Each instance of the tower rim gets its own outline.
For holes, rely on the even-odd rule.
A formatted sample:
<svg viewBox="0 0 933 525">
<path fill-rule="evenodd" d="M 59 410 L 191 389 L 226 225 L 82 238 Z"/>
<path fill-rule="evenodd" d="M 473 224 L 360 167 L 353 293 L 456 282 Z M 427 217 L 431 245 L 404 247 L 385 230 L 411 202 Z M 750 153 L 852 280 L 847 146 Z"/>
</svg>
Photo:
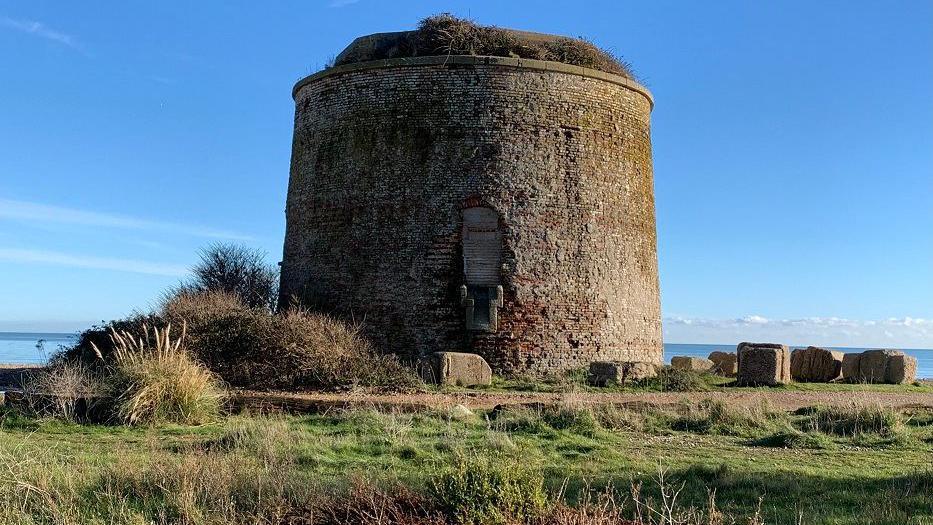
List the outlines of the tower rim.
<svg viewBox="0 0 933 525">
<path fill-rule="evenodd" d="M 650 109 L 654 109 L 654 99 L 650 90 L 641 84 L 626 77 L 590 68 L 560 62 L 509 57 L 466 55 L 445 55 L 443 56 L 424 56 L 384 59 L 356 62 L 330 67 L 307 76 L 297 81 L 292 90 L 292 99 L 296 99 L 298 92 L 304 87 L 316 81 L 353 72 L 402 67 L 420 67 L 462 65 L 488 66 L 574 75 L 604 81 L 622 86 L 643 96 L 648 101 Z"/>
</svg>

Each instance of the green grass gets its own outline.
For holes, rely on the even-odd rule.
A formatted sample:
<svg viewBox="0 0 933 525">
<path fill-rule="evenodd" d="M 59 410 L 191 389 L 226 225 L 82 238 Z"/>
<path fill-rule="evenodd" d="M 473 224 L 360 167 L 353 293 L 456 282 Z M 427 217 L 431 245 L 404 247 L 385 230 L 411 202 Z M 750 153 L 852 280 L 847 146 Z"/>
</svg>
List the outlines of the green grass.
<svg viewBox="0 0 933 525">
<path fill-rule="evenodd" d="M 255 500 L 257 491 L 294 503 L 308 497 L 312 487 L 345 487 L 355 476 L 399 483 L 425 495 L 437 489 L 432 480 L 447 479 L 451 487 L 463 482 L 463 470 L 455 470 L 463 457 L 495 457 L 497 464 L 539 472 L 546 491 L 574 503 L 584 497 L 587 487 L 613 486 L 624 496 L 633 482 L 641 482 L 648 499 L 660 496 L 653 481 L 660 463 L 674 484 L 685 483 L 679 501 L 686 507 L 706 505 L 709 490 L 715 489 L 718 508 L 741 521 L 755 513 L 760 496 L 765 523 L 793 523 L 794 514 L 802 511 L 806 523 L 931 523 L 933 513 L 933 410 L 914 408 L 904 412 L 863 413 L 816 408 L 791 414 L 760 408 L 735 408 L 711 401 L 668 409 L 564 406 L 535 409 L 512 409 L 453 419 L 445 413 L 408 414 L 359 411 L 310 416 L 237 416 L 212 424 L 194 427 L 169 425 L 146 428 L 71 424 L 53 420 L 30 420 L 7 410 L 0 421 L 0 452 L 13 473 L 0 481 L 3 523 L 54 523 L 47 513 L 53 506 L 40 495 L 48 492 L 74 523 L 128 523 L 158 520 L 158 508 L 168 508 L 172 516 L 194 523 L 274 512 Z M 479 479 L 510 486 L 511 480 L 495 473 Z M 478 490 L 475 497 L 487 502 L 489 493 Z M 35 486 L 39 492 L 22 491 L 25 485 Z"/>
<path fill-rule="evenodd" d="M 426 386 L 430 390 L 455 393 L 456 392 L 481 391 L 497 393 L 521 392 L 564 393 L 573 391 L 601 393 L 630 393 L 671 391 L 662 379 L 651 379 L 628 385 L 612 385 L 605 387 L 596 387 L 586 384 L 586 370 L 578 369 L 559 374 L 554 374 L 542 378 L 493 376 L 492 385 L 466 388 L 454 386 Z M 674 391 L 747 392 L 853 392 L 876 393 L 933 393 L 933 381 L 926 380 L 907 385 L 835 383 L 806 383 L 796 382 L 774 387 L 734 387 L 734 379 L 711 374 L 688 373 L 683 375 L 693 376 L 688 383 L 694 388 L 674 389 Z"/>
</svg>

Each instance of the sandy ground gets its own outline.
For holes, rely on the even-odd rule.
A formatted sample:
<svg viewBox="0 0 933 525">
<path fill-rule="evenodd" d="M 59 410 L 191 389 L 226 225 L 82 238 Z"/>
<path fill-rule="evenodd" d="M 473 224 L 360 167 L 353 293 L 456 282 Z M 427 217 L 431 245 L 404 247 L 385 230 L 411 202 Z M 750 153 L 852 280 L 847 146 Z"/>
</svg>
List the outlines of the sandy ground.
<svg viewBox="0 0 933 525">
<path fill-rule="evenodd" d="M 878 404 L 891 407 L 922 406 L 933 407 L 933 393 L 830 392 L 796 392 L 737 389 L 733 392 L 650 393 L 536 393 L 528 392 L 488 393 L 484 392 L 391 394 L 357 393 L 278 393 L 239 391 L 233 397 L 234 407 L 251 409 L 276 408 L 297 412 L 325 412 L 329 409 L 368 407 L 414 411 L 430 408 L 444 409 L 459 404 L 472 409 L 491 409 L 498 405 L 529 405 L 567 402 L 580 403 L 646 404 L 669 405 L 706 399 L 721 400 L 733 405 L 751 406 L 766 402 L 773 407 L 790 411 L 806 406 L 821 405 L 847 406 L 853 404 Z"/>
</svg>

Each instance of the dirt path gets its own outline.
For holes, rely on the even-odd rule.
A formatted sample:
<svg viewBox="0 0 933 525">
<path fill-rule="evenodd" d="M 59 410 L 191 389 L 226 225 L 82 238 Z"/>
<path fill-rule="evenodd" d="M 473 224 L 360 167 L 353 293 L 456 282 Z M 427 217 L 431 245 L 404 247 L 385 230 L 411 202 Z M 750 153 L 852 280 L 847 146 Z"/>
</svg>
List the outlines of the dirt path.
<svg viewBox="0 0 933 525">
<path fill-rule="evenodd" d="M 273 393 L 242 391 L 235 393 L 232 404 L 238 408 L 258 409 L 274 408 L 303 413 L 318 413 L 333 409 L 370 407 L 414 411 L 432 408 L 444 409 L 459 404 L 472 409 L 490 409 L 498 405 L 549 404 L 565 402 L 586 403 L 641 404 L 669 405 L 706 399 L 721 400 L 733 405 L 751 406 L 766 402 L 775 408 L 791 411 L 806 406 L 820 405 L 847 406 L 853 404 L 878 404 L 889 407 L 922 406 L 933 407 L 933 393 L 882 392 L 797 392 L 737 389 L 733 392 L 651 393 L 489 393 L 485 392 L 386 394 L 360 393 Z"/>
<path fill-rule="evenodd" d="M 807 406 L 820 405 L 843 406 L 854 404 L 878 404 L 889 407 L 920 406 L 933 407 L 933 392 L 887 392 L 865 391 L 815 392 L 736 388 L 728 391 L 677 393 L 658 393 L 654 392 L 622 393 L 579 392 L 571 393 L 509 392 L 393 393 L 352 392 L 346 393 L 311 392 L 305 393 L 235 391 L 231 397 L 231 404 L 237 409 L 259 410 L 269 408 L 301 413 L 318 413 L 336 409 L 369 407 L 407 411 L 431 409 L 445 409 L 458 404 L 473 409 L 491 409 L 498 405 L 519 405 L 552 404 L 566 402 L 596 404 L 600 403 L 672 405 L 684 402 L 696 402 L 704 399 L 723 400 L 731 405 L 754 406 L 766 401 L 772 407 L 790 411 Z M 0 364 L 0 391 L 19 388 L 23 376 L 39 370 L 36 365 Z"/>
</svg>

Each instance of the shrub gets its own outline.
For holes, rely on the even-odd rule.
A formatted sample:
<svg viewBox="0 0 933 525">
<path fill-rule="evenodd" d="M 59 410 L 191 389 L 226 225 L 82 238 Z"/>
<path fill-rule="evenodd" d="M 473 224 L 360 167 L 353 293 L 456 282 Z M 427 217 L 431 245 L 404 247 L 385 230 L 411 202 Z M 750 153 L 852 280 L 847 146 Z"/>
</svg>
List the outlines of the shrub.
<svg viewBox="0 0 933 525">
<path fill-rule="evenodd" d="M 146 314 L 137 312 L 123 319 L 113 320 L 92 327 L 82 332 L 74 346 L 65 348 L 50 357 L 50 366 L 54 366 L 66 364 L 72 361 L 79 360 L 95 369 L 104 363 L 98 358 L 98 354 L 107 359 L 114 350 L 111 332 L 127 332 L 136 333 L 142 330 L 143 326 L 148 326 L 154 328 L 163 328 L 166 323 L 161 316 L 151 313 Z"/>
<path fill-rule="evenodd" d="M 266 355 L 269 338 L 273 336 L 272 320 L 268 312 L 249 308 L 235 295 L 225 292 L 198 292 L 184 290 L 165 300 L 161 306 L 160 318 L 177 325 L 185 324 L 187 328 L 187 346 L 193 354 L 210 369 L 228 383 L 234 386 L 248 386 L 261 381 L 258 377 L 257 362 L 263 362 L 271 356 Z"/>
<path fill-rule="evenodd" d="M 112 363 L 108 367 L 108 380 L 116 401 L 116 417 L 127 424 L 149 424 L 163 422 L 173 422 L 189 424 L 199 424 L 217 416 L 220 408 L 221 392 L 212 374 L 191 358 L 183 346 L 185 337 L 184 328 L 179 338 L 172 340 L 170 324 L 164 329 L 154 329 L 150 331 L 145 325 L 141 333 L 119 332 L 114 331 L 111 335 L 115 346 Z"/>
<path fill-rule="evenodd" d="M 189 355 L 231 386 L 260 389 L 283 388 L 335 388 L 355 385 L 377 387 L 408 388 L 421 384 L 412 370 L 400 362 L 396 356 L 379 354 L 360 332 L 360 328 L 323 314 L 297 307 L 275 314 L 262 307 L 251 308 L 234 293 L 219 291 L 196 291 L 190 288 L 184 288 L 165 298 L 157 313 L 136 315 L 85 331 L 76 345 L 56 356 L 52 362 L 62 364 L 80 360 L 95 369 L 110 363 L 117 348 L 112 333 L 148 334 L 147 345 L 155 344 L 153 333 L 170 325 L 187 327 L 185 346 Z"/>
<path fill-rule="evenodd" d="M 323 314 L 296 307 L 274 315 L 261 309 L 248 307 L 232 294 L 224 292 L 196 292 L 184 291 L 165 301 L 162 307 L 162 317 L 173 323 L 187 322 L 189 337 L 188 346 L 196 357 L 231 385 L 252 388 L 332 388 L 350 385 L 408 387 L 416 385 L 417 380 L 412 371 L 400 363 L 396 357 L 378 354 L 361 334 L 358 326 L 353 326 Z"/>
<path fill-rule="evenodd" d="M 601 428 L 600 424 L 592 408 L 588 406 L 576 406 L 560 405 L 546 408 L 542 411 L 541 417 L 548 425 L 556 430 L 568 430 L 581 435 L 588 436 L 593 436 L 598 433 Z"/>
<path fill-rule="evenodd" d="M 669 366 L 664 366 L 658 372 L 657 377 L 648 379 L 644 381 L 645 386 L 655 386 L 662 391 L 681 392 L 704 391 L 709 389 L 708 385 L 700 374 L 691 370 L 676 369 Z"/>
<path fill-rule="evenodd" d="M 548 505 L 542 474 L 522 464 L 499 457 L 476 457 L 469 459 L 460 457 L 453 466 L 436 477 L 432 486 L 434 495 L 440 507 L 451 520 L 457 523 L 477 525 L 488 524 L 499 524 L 516 521 L 523 522 L 541 515 Z"/>
<path fill-rule="evenodd" d="M 516 432 L 520 432 L 530 434 L 553 434 L 554 432 L 552 427 L 545 423 L 539 411 L 532 410 L 527 408 L 502 408 L 492 411 L 488 416 L 492 423 L 491 427 L 497 431 Z"/>
<path fill-rule="evenodd" d="M 634 77 L 629 64 L 616 57 L 612 53 L 601 48 L 583 38 L 572 38 L 562 37 L 546 44 L 543 59 L 558 62 L 599 70 L 630 78 Z"/>
<path fill-rule="evenodd" d="M 802 432 L 793 428 L 789 428 L 757 440 L 750 444 L 757 446 L 772 447 L 794 449 L 828 449 L 833 447 L 833 443 L 826 435 L 815 432 Z"/>
<path fill-rule="evenodd" d="M 182 290 L 202 292 L 222 292 L 235 295 L 248 307 L 257 308 L 274 309 L 278 298 L 278 272 L 275 267 L 265 264 L 265 252 L 233 244 L 214 244 L 200 251 L 200 262 L 192 268 L 193 279 L 182 287 Z"/>
<path fill-rule="evenodd" d="M 101 374 L 82 361 L 59 361 L 36 373 L 29 375 L 23 386 L 28 395 L 30 411 L 36 414 L 47 415 L 69 421 L 75 421 L 87 415 L 96 401 L 107 392 Z"/>
</svg>

